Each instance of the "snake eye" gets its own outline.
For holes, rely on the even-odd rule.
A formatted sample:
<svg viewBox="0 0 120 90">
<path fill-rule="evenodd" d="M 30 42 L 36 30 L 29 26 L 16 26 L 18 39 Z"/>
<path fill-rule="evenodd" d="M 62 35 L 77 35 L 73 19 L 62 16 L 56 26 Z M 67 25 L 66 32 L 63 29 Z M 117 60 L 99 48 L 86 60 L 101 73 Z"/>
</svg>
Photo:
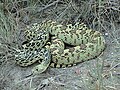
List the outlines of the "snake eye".
<svg viewBox="0 0 120 90">
<path fill-rule="evenodd" d="M 38 68 L 36 68 L 36 71 L 38 71 Z"/>
</svg>

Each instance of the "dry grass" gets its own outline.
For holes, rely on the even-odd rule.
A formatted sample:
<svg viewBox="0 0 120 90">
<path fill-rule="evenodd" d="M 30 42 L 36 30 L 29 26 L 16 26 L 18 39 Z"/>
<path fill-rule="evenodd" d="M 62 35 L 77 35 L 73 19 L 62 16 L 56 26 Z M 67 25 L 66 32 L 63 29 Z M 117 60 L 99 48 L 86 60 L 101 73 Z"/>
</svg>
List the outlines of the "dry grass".
<svg viewBox="0 0 120 90">
<path fill-rule="evenodd" d="M 120 32 L 120 4 L 119 0 L 5 0 L 4 4 L 1 0 L 0 7 L 0 69 L 1 67 L 0 74 L 0 90 L 119 90 L 120 88 Z M 26 77 L 30 74 L 31 68 L 35 66 L 34 65 L 29 67 L 24 68 L 16 65 L 15 62 L 14 56 L 15 52 L 14 48 L 18 48 L 18 44 L 22 43 L 21 42 L 19 35 L 22 30 L 24 29 L 25 25 L 36 22 L 40 22 L 44 20 L 48 20 L 50 19 L 55 20 L 61 23 L 74 23 L 78 21 L 83 22 L 90 28 L 100 31 L 104 36 L 105 37 L 107 46 L 103 54 L 97 58 L 96 59 L 85 62 L 73 67 L 69 68 L 64 68 L 60 69 L 54 68 L 49 68 L 45 73 L 38 75 Z"/>
</svg>

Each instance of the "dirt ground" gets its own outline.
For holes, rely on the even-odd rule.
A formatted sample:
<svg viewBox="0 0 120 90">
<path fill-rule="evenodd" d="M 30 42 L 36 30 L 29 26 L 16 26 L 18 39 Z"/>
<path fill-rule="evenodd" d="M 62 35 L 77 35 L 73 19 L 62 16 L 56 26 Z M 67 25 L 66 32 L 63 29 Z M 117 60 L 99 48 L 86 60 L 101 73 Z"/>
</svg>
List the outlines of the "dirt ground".
<svg viewBox="0 0 120 90">
<path fill-rule="evenodd" d="M 14 3 L 14 6 L 19 4 L 24 6 L 26 7 L 15 7 L 17 11 L 13 12 L 12 10 L 13 8 L 5 6 L 5 8 L 10 8 L 11 12 L 11 13 L 15 19 L 16 24 L 13 31 L 4 31 L 1 29 L 0 40 L 0 90 L 120 90 L 120 6 L 120 2 L 117 0 L 84 0 L 86 1 L 79 0 L 75 0 L 73 3 L 73 0 L 49 0 L 49 2 L 46 0 L 46 2 L 42 2 L 38 4 L 37 0 L 34 0 L 37 2 L 30 3 L 26 5 L 19 3 Z M 74 23 L 77 21 L 84 22 L 88 27 L 93 29 L 102 33 L 106 41 L 106 47 L 104 51 L 101 55 L 94 59 L 84 62 L 72 67 L 66 68 L 53 68 L 49 67 L 44 73 L 36 75 L 31 75 L 30 77 L 31 71 L 31 69 L 39 63 L 36 63 L 28 67 L 21 67 L 15 63 L 15 59 L 14 56 L 15 52 L 11 49 L 8 46 L 16 48 L 18 43 L 19 45 L 21 42 L 19 35 L 26 25 L 37 22 L 40 22 L 44 20 L 50 20 L 48 19 L 52 19 L 64 24 L 65 23 Z M 99 6 L 100 4 L 101 8 L 99 10 Z M 101 1 L 102 3 L 98 2 L 96 1 Z M 0 25 L 4 25 L 3 23 Z M 1 26 L 0 26 L 2 28 L 5 28 Z M 7 32 L 7 35 L 5 32 Z"/>
</svg>

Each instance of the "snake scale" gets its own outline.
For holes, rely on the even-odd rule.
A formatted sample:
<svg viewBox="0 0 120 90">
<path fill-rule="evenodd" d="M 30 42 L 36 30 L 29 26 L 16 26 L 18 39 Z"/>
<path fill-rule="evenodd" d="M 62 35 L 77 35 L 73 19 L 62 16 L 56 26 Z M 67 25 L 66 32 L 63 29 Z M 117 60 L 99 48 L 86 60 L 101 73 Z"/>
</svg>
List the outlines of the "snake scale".
<svg viewBox="0 0 120 90">
<path fill-rule="evenodd" d="M 99 31 L 95 31 L 88 28 L 87 28 L 85 24 L 81 23 L 81 24 L 78 22 L 73 25 L 71 24 L 66 25 L 58 24 L 57 22 L 50 20 L 46 21 L 45 21 L 39 24 L 37 23 L 35 23 L 27 27 L 24 32 L 25 40 L 22 44 L 22 49 L 20 49 L 18 53 L 15 55 L 17 64 L 18 64 L 21 66 L 27 66 L 32 64 L 37 61 L 40 63 L 40 64 L 34 67 L 32 71 L 34 73 L 41 73 L 45 71 L 49 65 L 52 67 L 66 67 L 74 65 L 78 63 L 86 61 L 90 59 L 94 58 L 102 53 L 105 48 L 105 40 L 101 33 Z M 69 48 L 65 48 L 65 44 L 71 45 L 73 46 Z M 47 42 L 50 41 L 50 43 L 48 46 Z M 51 35 L 51 39 L 50 37 Z"/>
</svg>

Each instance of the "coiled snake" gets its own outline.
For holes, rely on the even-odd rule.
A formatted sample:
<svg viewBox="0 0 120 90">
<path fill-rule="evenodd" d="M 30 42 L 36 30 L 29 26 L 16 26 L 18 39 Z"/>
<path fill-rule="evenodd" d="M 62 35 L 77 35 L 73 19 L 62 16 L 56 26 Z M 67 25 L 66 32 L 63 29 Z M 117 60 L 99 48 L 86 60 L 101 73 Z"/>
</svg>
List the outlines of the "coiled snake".
<svg viewBox="0 0 120 90">
<path fill-rule="evenodd" d="M 63 25 L 59 24 L 56 22 L 49 20 L 50 21 L 46 21 L 39 24 L 35 23 L 31 25 L 26 28 L 24 33 L 25 35 L 25 42 L 23 42 L 22 47 L 22 49 L 15 55 L 17 64 L 18 64 L 21 66 L 27 66 L 32 64 L 37 61 L 41 63 L 33 68 L 32 72 L 35 73 L 41 73 L 46 70 L 49 65 L 53 67 L 66 67 L 71 66 L 78 63 L 83 62 L 90 59 L 94 58 L 99 55 L 101 54 L 105 47 L 105 40 L 101 33 L 97 31 L 92 30 L 87 28 L 85 24 L 76 23 L 75 25 L 70 24 L 66 25 Z M 65 48 L 65 47 L 64 43 L 68 44 L 74 46 L 66 49 Z M 51 43 L 50 45 L 47 45 L 47 41 L 50 40 Z M 50 39 L 50 35 L 52 35 L 51 39 Z"/>
</svg>

